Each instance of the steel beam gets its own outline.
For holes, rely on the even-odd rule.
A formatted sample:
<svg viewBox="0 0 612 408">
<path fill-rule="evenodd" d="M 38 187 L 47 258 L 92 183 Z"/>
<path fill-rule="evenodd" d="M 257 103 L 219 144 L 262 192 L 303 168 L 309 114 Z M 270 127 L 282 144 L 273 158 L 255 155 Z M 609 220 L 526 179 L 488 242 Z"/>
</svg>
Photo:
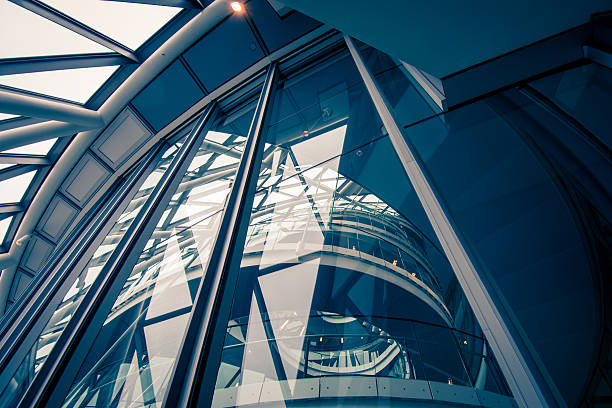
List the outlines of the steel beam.
<svg viewBox="0 0 612 408">
<path fill-rule="evenodd" d="M 31 164 L 25 165 L 17 165 L 1 170 L 0 171 L 0 182 L 29 172 L 34 170 L 38 170 L 40 167 L 39 165 Z"/>
<path fill-rule="evenodd" d="M 63 241 L 59 243 L 48 262 L 34 278 L 28 289 L 0 320 L 0 389 L 4 389 L 20 366 L 23 360 L 28 354 L 67 293 L 113 226 L 145 178 L 152 159 L 161 151 L 159 146 L 152 150 L 120 184 L 107 200 L 100 200 Z"/>
<path fill-rule="evenodd" d="M 40 155 L 28 155 L 22 154 L 4 153 L 0 153 L 0 164 L 16 164 L 35 165 L 42 166 L 49 165 L 50 163 L 46 156 Z"/>
<path fill-rule="evenodd" d="M 82 106 L 39 96 L 36 96 L 0 88 L 0 112 L 32 117 L 41 118 L 69 123 L 87 128 L 96 128 L 104 126 L 104 122 L 100 114 L 96 111 L 82 107 Z M 0 143 L 2 143 L 2 139 L 0 135 Z"/>
<path fill-rule="evenodd" d="M 182 0 L 103 0 L 107 1 L 126 2 L 131 3 L 146 4 L 163 6 L 167 6 L 185 8 L 196 8 L 200 9 L 204 7 L 198 1 Z"/>
<path fill-rule="evenodd" d="M 126 57 L 135 62 L 140 62 L 139 59 L 132 50 L 107 36 L 101 33 L 73 18 L 38 0 L 8 0 L 13 3 L 37 14 L 76 33 L 104 46 Z"/>
<path fill-rule="evenodd" d="M 219 24 L 222 20 L 231 14 L 231 10 L 228 6 L 227 0 L 215 0 L 174 34 L 131 74 L 104 103 L 99 110 L 106 122 L 110 122 L 127 104 L 145 86 L 183 52 L 196 41 Z M 99 129 L 79 133 L 70 143 L 49 172 L 31 203 L 20 224 L 16 235 L 21 236 L 29 234 L 33 231 L 41 215 L 66 176 L 90 145 L 92 139 L 98 135 Z M 15 272 L 14 266 L 24 250 L 23 246 L 11 245 L 9 252 L 0 254 L 0 267 L 6 268 L 0 278 L 0 311 L 3 307 Z M 196 110 L 188 110 L 189 115 L 195 114 L 197 110 L 203 108 L 206 104 L 199 104 Z M 157 140 L 168 133 L 167 128 L 152 139 Z M 206 103 L 213 99 L 206 96 Z M 133 163 L 133 159 L 129 159 L 127 164 Z M 289 45 L 285 51 L 296 45 Z M 235 79 L 242 79 L 240 75 Z"/>
<path fill-rule="evenodd" d="M 5 75 L 36 72 L 71 69 L 132 64 L 134 64 L 134 61 L 118 53 L 97 53 L 93 54 L 76 54 L 52 56 L 44 56 L 20 58 L 0 59 L 0 75 Z"/>
<path fill-rule="evenodd" d="M 23 207 L 19 204 L 0 204 L 0 214 L 13 213 L 19 212 L 23 211 Z"/>
<path fill-rule="evenodd" d="M 61 137 L 70 136 L 83 130 L 91 129 L 91 127 L 76 125 L 64 122 L 50 121 L 8 130 L 0 132 L 0 149 L 5 150 L 10 149 L 42 141 Z M 8 163 L 1 161 L 0 159 L 0 163 Z"/>
<path fill-rule="evenodd" d="M 203 277 L 197 292 L 189 322 L 164 400 L 166 406 L 185 408 L 193 406 L 211 406 L 226 330 L 241 258 L 253 200 L 253 194 L 258 176 L 258 164 L 261 160 L 264 144 L 261 137 L 266 109 L 269 104 L 274 87 L 277 69 L 275 63 L 269 70 L 253 118 L 242 158 L 237 171 L 232 189 L 228 197 L 214 245 Z"/>
<path fill-rule="evenodd" d="M 19 403 L 18 408 L 35 407 L 58 407 L 62 405 L 92 345 L 136 262 L 182 177 L 196 153 L 214 114 L 214 106 L 210 105 L 202 115 L 147 200 L 113 252 L 81 301 L 48 357 L 33 379 Z"/>
<path fill-rule="evenodd" d="M 365 64 L 361 55 L 350 37 L 345 36 L 345 41 L 379 115 L 389 135 L 390 140 L 423 207 L 429 220 L 492 350 L 517 402 L 520 407 L 542 407 L 557 406 L 554 395 L 548 384 L 537 370 L 532 358 L 504 310 L 501 301 L 493 291 L 489 290 L 481 274 L 476 267 L 463 244 L 456 229 L 448 216 L 425 174 L 419 158 L 413 153 L 401 128 L 393 116 L 393 111 L 375 79 Z"/>
</svg>

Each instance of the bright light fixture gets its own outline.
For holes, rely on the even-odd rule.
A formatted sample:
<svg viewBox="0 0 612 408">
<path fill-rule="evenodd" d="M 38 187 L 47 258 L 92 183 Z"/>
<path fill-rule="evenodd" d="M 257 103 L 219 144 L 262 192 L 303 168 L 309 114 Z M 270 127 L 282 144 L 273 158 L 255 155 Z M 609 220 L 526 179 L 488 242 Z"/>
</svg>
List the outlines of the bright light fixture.
<svg viewBox="0 0 612 408">
<path fill-rule="evenodd" d="M 230 7 L 236 12 L 241 12 L 243 11 L 243 7 L 241 3 L 236 1 L 232 2 L 231 1 Z"/>
</svg>

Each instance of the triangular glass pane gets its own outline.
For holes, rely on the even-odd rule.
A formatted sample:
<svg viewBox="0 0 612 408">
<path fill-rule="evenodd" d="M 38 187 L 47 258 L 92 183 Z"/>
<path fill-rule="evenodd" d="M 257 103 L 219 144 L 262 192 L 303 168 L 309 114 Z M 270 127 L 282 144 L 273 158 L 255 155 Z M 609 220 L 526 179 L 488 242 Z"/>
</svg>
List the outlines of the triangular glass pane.
<svg viewBox="0 0 612 408">
<path fill-rule="evenodd" d="M 179 8 L 112 1 L 86 0 L 46 0 L 45 3 L 78 20 L 100 32 L 135 50 L 173 17 L 183 9 Z"/>
<path fill-rule="evenodd" d="M 20 116 L 18 115 L 8 114 L 4 113 L 0 113 L 0 121 L 1 121 L 14 118 Z"/>
<path fill-rule="evenodd" d="M 2 170 L 10 167 L 15 165 L 16 164 L 12 164 L 0 163 L 0 170 Z"/>
<path fill-rule="evenodd" d="M 9 75 L 0 76 L 0 84 L 69 100 L 81 103 L 85 103 L 93 94 L 109 77 L 116 70 L 117 66 L 83 68 Z"/>
<path fill-rule="evenodd" d="M 111 50 L 38 15 L 8 1 L 0 1 L 0 15 L 2 19 L 0 26 L 0 58 L 8 58 L 87 53 L 111 52 Z"/>
<path fill-rule="evenodd" d="M 0 220 L 0 244 L 3 242 L 13 217 L 12 216 Z"/>
<path fill-rule="evenodd" d="M 46 140 L 15 148 L 4 151 L 4 153 L 23 154 L 47 155 L 57 140 L 57 138 Z"/>
<path fill-rule="evenodd" d="M 0 190 L 2 193 L 0 196 L 0 204 L 11 203 L 19 203 L 30 184 L 37 171 L 32 171 L 27 173 L 26 173 L 0 182 Z"/>
</svg>

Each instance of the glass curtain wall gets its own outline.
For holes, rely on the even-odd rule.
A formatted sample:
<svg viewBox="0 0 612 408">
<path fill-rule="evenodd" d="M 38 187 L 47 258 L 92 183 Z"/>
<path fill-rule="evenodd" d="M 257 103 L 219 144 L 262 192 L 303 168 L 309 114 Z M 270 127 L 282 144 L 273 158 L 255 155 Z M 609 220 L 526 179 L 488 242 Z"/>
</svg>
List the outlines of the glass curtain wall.
<svg viewBox="0 0 612 408">
<path fill-rule="evenodd" d="M 307 69 L 286 66 L 264 132 L 267 143 L 255 197 L 212 406 L 230 406 L 263 402 L 267 395 L 280 395 L 277 400 L 293 399 L 298 382 L 340 377 L 356 383 L 367 377 L 383 377 L 479 388 L 506 395 L 508 390 L 471 311 L 399 161 L 350 56 L 342 46 L 320 60 L 307 62 Z M 320 396 L 341 397 L 340 389 L 320 389 Z"/>
<path fill-rule="evenodd" d="M 125 233 L 139 213 L 147 198 L 174 158 L 184 138 L 184 133 L 175 137 L 176 142 L 167 147 L 134 196 L 107 236 L 96 250 L 87 265 L 77 277 L 39 336 L 38 340 L 24 359 L 10 382 L 0 396 L 0 406 L 7 407 L 15 406 L 39 369 L 46 359 L 76 309 Z"/>
<path fill-rule="evenodd" d="M 316 388 L 316 397 L 342 397 L 341 390 L 373 383 L 380 397 L 382 380 L 418 386 L 430 397 L 436 392 L 463 390 L 477 396 L 488 391 L 502 397 L 511 395 L 481 330 L 343 42 L 302 58 L 296 54 L 280 63 L 280 80 L 266 113 L 262 136 L 265 142 L 249 223 L 236 288 L 226 288 L 234 297 L 227 331 L 213 334 L 225 338 L 212 405 L 223 407 L 294 399 L 302 383 Z M 608 229 L 610 178 L 606 176 L 610 160 L 603 113 L 581 110 L 578 98 L 596 99 L 609 82 L 609 70 L 588 64 L 441 113 L 401 64 L 374 50 L 362 47 L 363 57 L 387 97 L 407 137 L 480 269 L 507 304 L 512 316 L 569 406 L 579 397 L 575 378 L 587 378 L 600 327 L 596 275 L 606 268 L 598 242 L 606 249 L 605 238 L 593 231 Z M 252 97 L 225 103 L 207 130 L 173 193 L 165 201 L 146 244 L 130 251 L 138 256 L 122 269 L 128 272 L 102 314 L 105 320 L 80 365 L 64 402 L 65 407 L 161 406 L 173 369 L 241 157 L 255 108 Z M 63 300 L 2 396 L 3 406 L 12 406 L 41 366 L 68 321 L 132 222 L 148 215 L 140 210 L 181 146 L 181 141 L 170 147 Z"/>
<path fill-rule="evenodd" d="M 376 50 L 364 49 L 364 55 L 389 101 L 432 182 L 486 277 L 509 308 L 511 316 L 524 334 L 537 360 L 567 406 L 575 406 L 581 397 L 599 348 L 602 327 L 601 304 L 601 276 L 609 270 L 609 234 L 612 185 L 609 170 L 612 157 L 609 148 L 609 116 L 603 109 L 612 77 L 611 70 L 596 64 L 589 64 L 557 73 L 443 113 L 431 108 L 431 103 L 417 95 L 413 82 L 400 65 Z"/>
<path fill-rule="evenodd" d="M 193 301 L 214 242 L 221 217 L 239 162 L 254 109 L 254 102 L 223 115 L 208 132 L 171 199 L 114 304 L 78 373 L 77 377 L 64 403 L 65 407 L 158 406 L 162 403 L 169 379 L 189 318 Z"/>
</svg>

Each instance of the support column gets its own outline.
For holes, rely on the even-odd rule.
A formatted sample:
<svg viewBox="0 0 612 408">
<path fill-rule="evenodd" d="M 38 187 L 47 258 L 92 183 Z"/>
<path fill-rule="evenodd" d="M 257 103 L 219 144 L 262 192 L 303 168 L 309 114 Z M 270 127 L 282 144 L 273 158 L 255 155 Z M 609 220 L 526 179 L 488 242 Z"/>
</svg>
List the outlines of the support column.
<svg viewBox="0 0 612 408">
<path fill-rule="evenodd" d="M 534 362 L 517 331 L 503 308 L 503 304 L 494 291 L 489 290 L 481 274 L 473 263 L 447 213 L 443 208 L 425 174 L 422 166 L 408 144 L 401 128 L 393 117 L 392 109 L 350 37 L 345 36 L 345 41 L 379 115 L 389 135 L 390 140 L 397 154 L 434 230 L 490 346 L 519 406 L 532 408 L 564 405 L 562 401 L 555 401 L 553 393 Z"/>
</svg>

